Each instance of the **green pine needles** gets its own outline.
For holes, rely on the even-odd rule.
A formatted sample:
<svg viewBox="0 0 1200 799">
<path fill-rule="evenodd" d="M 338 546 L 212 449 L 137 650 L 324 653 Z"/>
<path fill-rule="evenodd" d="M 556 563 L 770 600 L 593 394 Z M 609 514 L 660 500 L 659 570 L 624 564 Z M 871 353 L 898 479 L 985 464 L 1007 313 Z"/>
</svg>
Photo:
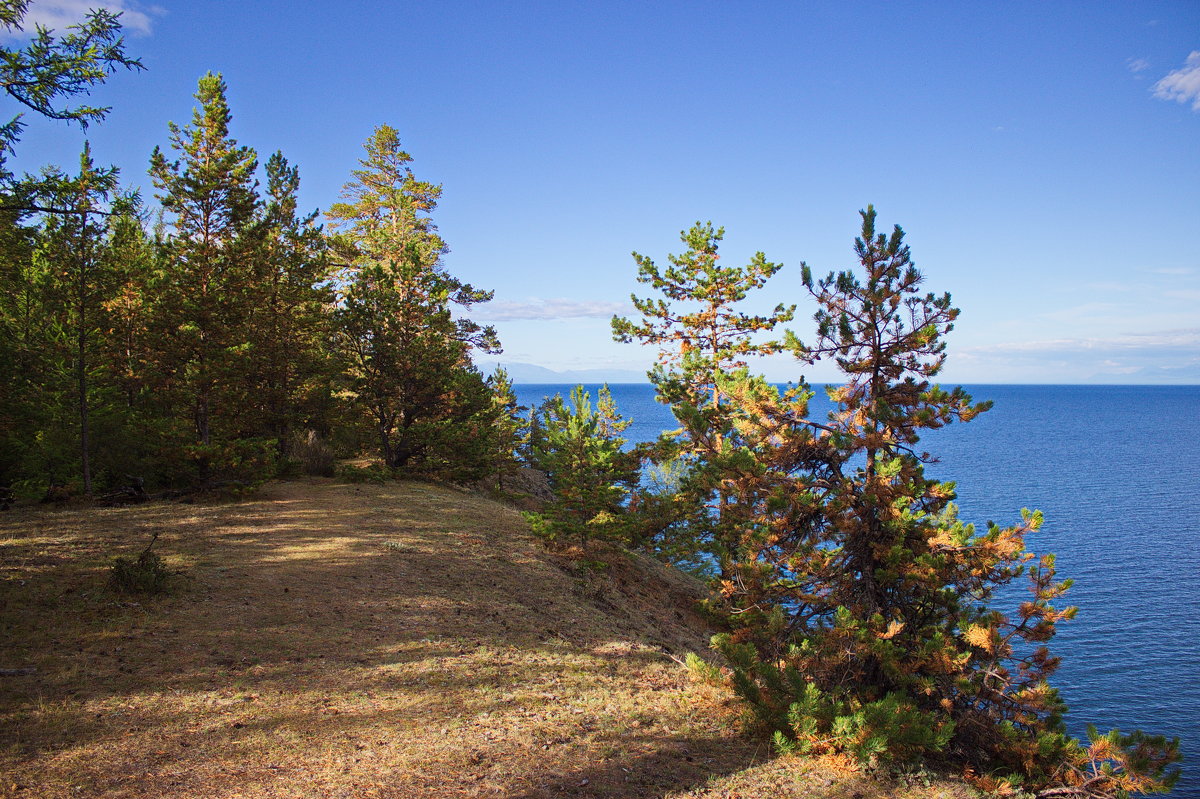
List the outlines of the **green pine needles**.
<svg viewBox="0 0 1200 799">
<path fill-rule="evenodd" d="M 613 542 L 628 541 L 629 530 L 623 503 L 637 482 L 639 461 L 638 454 L 623 450 L 625 441 L 620 435 L 631 423 L 621 418 L 607 385 L 601 388 L 595 406 L 581 385 L 572 390 L 569 405 L 560 394 L 550 399 L 534 412 L 531 424 L 532 463 L 547 474 L 555 497 L 540 514 L 528 514 L 535 531 L 554 544 L 565 546 L 577 543 L 586 552 L 589 542 L 595 539 Z"/>
<path fill-rule="evenodd" d="M 1072 618 L 1076 609 L 1058 604 L 1071 582 L 1057 579 L 1052 556 L 1035 557 L 1024 540 L 1043 523 L 1040 512 L 1024 510 L 1013 524 L 979 529 L 958 519 L 953 485 L 925 475 L 932 456 L 917 448 L 923 431 L 970 420 L 991 406 L 933 382 L 945 363 L 945 337 L 959 314 L 947 294 L 926 293 L 901 229 L 877 233 L 875 210 L 867 207 L 854 249 L 859 266 L 818 279 L 802 264 L 803 281 L 816 305 L 816 338 L 807 345 L 791 332 L 773 339 L 775 325 L 792 317 L 783 305 L 767 316 L 744 316 L 735 306 L 780 269 L 759 254 L 743 270 L 717 266 L 719 231 L 699 224 L 682 236 L 689 249 L 664 270 L 638 255 L 639 279 L 662 294 L 660 299 L 634 299 L 641 321 L 614 319 L 614 337 L 663 347 L 653 380 L 681 427 L 660 439 L 649 457 L 683 471 L 672 504 L 653 496 L 657 522 L 676 548 L 682 539 L 715 565 L 725 631 L 712 642 L 727 660 L 729 681 L 782 752 L 845 753 L 867 763 L 957 762 L 982 788 L 1035 790 L 1048 797 L 1102 797 L 1165 789 L 1173 782 L 1179 742 L 1141 734 L 1096 736 L 1086 745 L 1067 738 L 1062 720 L 1066 707 L 1048 682 L 1060 663 L 1047 649 L 1058 622 Z M 814 392 L 801 380 L 783 390 L 750 373 L 747 356 L 787 351 L 803 366 L 831 360 L 845 377 L 842 385 L 827 389 L 835 408 L 824 419 L 811 418 L 807 405 Z M 1009 614 L 992 605 L 997 588 L 1024 579 L 1032 597 Z"/>
<path fill-rule="evenodd" d="M 366 154 L 343 191 L 343 202 L 334 204 L 327 215 L 337 230 L 333 248 L 343 262 L 336 279 L 339 288 L 334 318 L 335 334 L 342 361 L 346 364 L 345 392 L 363 423 L 372 427 L 384 463 L 390 467 L 430 471 L 461 478 L 481 477 L 486 468 L 493 406 L 491 392 L 469 357 L 474 349 L 493 354 L 501 350 L 494 330 L 453 312 L 492 299 L 492 292 L 477 289 L 448 273 L 441 259 L 448 249 L 429 216 L 441 194 L 441 186 L 416 179 L 396 130 L 386 125 L 378 127 L 364 145 Z"/>
</svg>

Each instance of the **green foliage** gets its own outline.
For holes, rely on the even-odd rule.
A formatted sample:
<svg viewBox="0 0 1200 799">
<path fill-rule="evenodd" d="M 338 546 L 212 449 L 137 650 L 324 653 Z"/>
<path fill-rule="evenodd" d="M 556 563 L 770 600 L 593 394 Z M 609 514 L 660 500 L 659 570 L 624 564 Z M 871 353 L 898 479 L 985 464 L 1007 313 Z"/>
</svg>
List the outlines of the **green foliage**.
<svg viewBox="0 0 1200 799">
<path fill-rule="evenodd" d="M 46 118 L 73 122 L 84 128 L 90 123 L 102 120 L 108 113 L 108 108 L 85 105 L 73 106 L 61 104 L 63 100 L 81 95 L 87 95 L 118 69 L 141 70 L 141 61 L 126 55 L 119 15 L 101 9 L 89 11 L 82 23 L 68 27 L 65 34 L 58 36 L 51 30 L 37 28 L 27 46 L 17 49 L 0 46 L 0 86 L 12 100 Z M 12 32 L 24 30 L 24 19 L 29 4 L 28 0 L 6 0 L 0 4 L 0 25 Z M 19 114 L 0 126 L 0 173 L 6 156 L 12 152 L 24 126 Z"/>
<path fill-rule="evenodd" d="M 148 545 L 139 554 L 136 558 L 120 557 L 116 558 L 110 570 L 109 585 L 113 590 L 122 593 L 147 594 L 159 594 L 165 591 L 167 581 L 171 574 L 159 556 L 151 550 L 159 534 L 155 533 Z"/>
<path fill-rule="evenodd" d="M 747 358 L 779 352 L 781 342 L 764 339 L 779 323 L 792 319 L 794 306 L 777 305 L 769 315 L 744 314 L 737 304 L 764 285 L 781 267 L 758 252 L 745 267 L 722 266 L 717 252 L 725 231 L 699 222 L 680 236 L 687 249 L 683 254 L 668 256 L 669 266 L 664 269 L 645 256 L 633 253 L 639 268 L 638 281 L 661 293 L 662 299 L 631 298 L 642 319 L 635 321 L 614 317 L 612 324 L 614 339 L 661 346 L 658 364 L 650 376 L 661 401 L 670 405 L 682 428 L 661 438 L 649 457 L 660 468 L 671 468 L 678 488 L 667 501 L 661 492 L 647 491 L 636 499 L 649 541 L 656 541 L 672 561 L 695 565 L 714 561 L 723 577 L 729 577 L 748 524 L 721 469 L 730 458 L 744 459 L 734 440 L 734 408 L 722 381 L 747 365 Z"/>
<path fill-rule="evenodd" d="M 250 425 L 262 435 L 278 440 L 281 456 L 294 455 L 290 445 L 304 439 L 294 434 L 295 428 L 324 429 L 328 423 L 331 407 L 329 386 L 337 366 L 327 345 L 332 333 L 329 313 L 334 295 L 330 280 L 332 270 L 327 240 L 314 211 L 304 216 L 297 215 L 297 195 L 300 183 L 299 172 L 278 151 L 269 157 L 265 165 L 266 193 L 255 222 L 247 234 L 252 243 L 253 284 L 250 288 L 246 355 L 250 375 L 241 403 L 251 410 Z M 304 467 L 310 471 L 316 467 L 311 463 Z"/>
<path fill-rule="evenodd" d="M 222 467 L 206 459 L 208 451 L 239 435 L 249 425 L 248 408 L 240 393 L 251 380 L 249 305 L 256 283 L 250 227 L 257 207 L 256 154 L 229 137 L 230 112 L 226 99 L 226 85 L 221 76 L 208 73 L 200 79 L 195 97 L 198 102 L 189 128 L 169 124 L 171 146 L 179 158 L 170 162 L 158 147 L 152 153 L 150 171 L 160 203 L 170 219 L 169 235 L 160 241 L 162 269 L 150 287 L 156 295 L 151 321 L 152 331 L 161 337 L 153 350 L 155 386 L 162 402 L 181 423 L 192 425 L 195 477 L 204 483 Z"/>
<path fill-rule="evenodd" d="M 396 130 L 381 125 L 366 142 L 366 157 L 328 216 L 338 229 L 337 247 L 346 264 L 338 278 L 339 291 L 335 324 L 342 355 L 348 367 L 347 395 L 374 430 L 381 454 L 388 466 L 449 473 L 459 479 L 487 469 L 491 402 L 486 384 L 468 360 L 471 349 L 499 352 L 494 330 L 454 316 L 452 307 L 468 308 L 493 296 L 447 274 L 440 260 L 446 248 L 429 217 L 442 188 L 416 179 L 409 166 L 412 157 L 402 150 Z"/>
<path fill-rule="evenodd" d="M 700 682 L 711 685 L 721 685 L 724 681 L 723 676 L 718 668 L 708 663 L 693 652 L 689 652 L 685 657 L 685 665 L 691 678 Z"/>
<path fill-rule="evenodd" d="M 0 384 L 0 484 L 34 488 L 81 481 L 83 492 L 145 478 L 149 485 L 250 485 L 291 469 L 330 475 L 334 452 L 321 442 L 333 441 L 342 455 L 360 454 L 364 427 L 371 426 L 388 464 L 413 474 L 465 481 L 513 467 L 522 426 L 510 385 L 488 384 L 469 362 L 471 350 L 499 351 L 494 331 L 463 318 L 457 311 L 492 297 L 448 275 L 440 262 L 446 249 L 429 218 L 441 188 L 414 179 L 395 130 L 381 126 L 367 143 L 367 158 L 330 216 L 340 228 L 333 248 L 315 213 L 297 213 L 298 171 L 278 152 L 266 160 L 260 192 L 257 155 L 232 139 L 224 79 L 209 73 L 200 79 L 190 125 L 170 125 L 170 147 L 153 151 L 150 170 L 162 212 L 150 232 L 138 197 L 118 195 L 115 171 L 96 168 L 85 150 L 78 177 L 48 169 L 37 181 L 0 183 L 0 369 L 13 378 Z M 75 33 L 59 39 L 40 31 L 29 48 L 7 53 L 5 90 L 45 114 L 84 123 L 102 118 L 105 109 L 63 108 L 59 100 L 91 87 L 117 66 L 139 66 L 124 57 L 114 16 L 98 11 Z M 25 3 L 0 3 L 0 22 L 19 29 Z M 18 222 L 33 211 L 43 215 L 26 228 Z M 334 273 L 334 254 L 345 265 Z"/>
<path fill-rule="evenodd" d="M 42 214 L 36 227 L 25 230 L 0 225 L 10 235 L 8 247 L 0 247 L 0 365 L 9 377 L 0 393 L 0 484 L 17 481 L 46 484 L 73 480 L 84 494 L 91 494 L 96 484 L 105 488 L 137 466 L 139 455 L 127 436 L 136 422 L 119 391 L 111 359 L 110 334 L 117 322 L 113 310 L 129 273 L 135 267 L 115 257 L 115 220 L 132 212 L 136 200 L 117 194 L 116 170 L 96 167 L 86 145 L 75 176 L 53 168 L 44 170 L 35 195 L 39 203 L 58 210 Z"/>
<path fill-rule="evenodd" d="M 358 466 L 347 464 L 340 464 L 336 467 L 334 476 L 340 480 L 352 483 L 372 483 L 381 484 L 396 478 L 397 474 L 395 470 L 383 464 L 371 464 L 363 466 Z"/>
<path fill-rule="evenodd" d="M 952 738 L 954 722 L 939 713 L 922 710 L 902 692 L 889 692 L 877 700 L 865 701 L 853 686 L 839 686 L 827 692 L 793 666 L 764 663 L 753 645 L 735 642 L 729 634 L 714 637 L 714 645 L 733 666 L 731 685 L 752 706 L 760 721 L 771 731 L 774 747 L 782 753 L 803 753 L 844 752 L 866 763 L 913 763 L 930 754 L 944 750 Z"/>
<path fill-rule="evenodd" d="M 889 236 L 875 232 L 875 211 L 868 207 L 855 248 L 860 268 L 816 280 L 805 265 L 802 278 L 816 302 L 817 341 L 808 347 L 792 334 L 763 346 L 763 353 L 786 347 L 805 365 L 830 358 L 847 378 L 844 385 L 827 389 L 835 407 L 824 421 L 807 416 L 811 391 L 803 381 L 782 391 L 740 366 L 740 355 L 756 350 L 747 333 L 771 328 L 733 323 L 737 312 L 714 301 L 714 296 L 741 299 L 746 292 L 713 292 L 715 250 L 709 227 L 692 229 L 690 253 L 661 275 L 639 256 L 642 277 L 665 293 L 667 300 L 638 302 L 643 323 L 613 322 L 618 337 L 674 346 L 662 358 L 679 366 L 655 371 L 660 399 L 671 403 L 682 430 L 659 443 L 660 458 L 681 457 L 688 467 L 675 495 L 695 510 L 670 516 L 674 525 L 692 526 L 692 545 L 718 559 L 727 632 L 713 640 L 730 665 L 729 681 L 782 752 L 841 751 L 868 762 L 912 763 L 926 757 L 950 757 L 969 768 L 985 787 L 1000 788 L 998 778 L 1029 789 L 1062 788 L 1064 796 L 1115 796 L 1128 789 L 1156 789 L 1168 781 L 1178 744 L 1149 736 L 1109 737 L 1086 749 L 1067 739 L 1062 726 L 1063 703 L 1048 681 L 1059 664 L 1045 645 L 1075 609 L 1055 607 L 1071 582 L 1056 579 L 1053 556 L 1038 558 L 1025 550 L 1025 537 L 1041 525 L 1041 513 L 1025 510 L 1016 524 L 979 531 L 956 516 L 954 485 L 926 477 L 924 467 L 932 458 L 916 449 L 922 433 L 987 411 L 960 388 L 946 390 L 931 382 L 945 363 L 945 337 L 958 314 L 948 296 L 926 293 L 898 226 Z M 1010 615 L 988 606 L 997 588 L 1021 577 L 1028 579 L 1032 597 Z M 756 289 L 767 269 L 750 272 L 726 277 L 735 284 Z M 704 310 L 693 317 L 673 309 L 673 303 L 691 299 Z M 705 340 L 732 344 L 703 349 Z"/>
<path fill-rule="evenodd" d="M 520 466 L 522 449 L 529 436 L 529 422 L 524 415 L 526 408 L 518 405 L 511 380 L 504 369 L 499 368 L 486 380 L 491 392 L 490 416 L 493 420 L 488 436 L 490 443 L 490 468 L 495 476 L 497 490 L 504 491 L 504 475 Z"/>
<path fill-rule="evenodd" d="M 559 394 L 547 401 L 536 413 L 539 435 L 533 451 L 534 465 L 548 475 L 555 497 L 542 514 L 530 514 L 534 530 L 552 542 L 560 543 L 576 538 L 585 549 L 590 539 L 625 540 L 628 534 L 624 500 L 637 480 L 639 461 L 637 454 L 622 450 L 625 440 L 619 436 L 631 423 L 621 418 L 607 385 L 601 389 L 595 406 L 581 385 L 572 390 L 570 406 Z"/>
<path fill-rule="evenodd" d="M 631 499 L 629 524 L 631 531 L 631 543 L 674 567 L 703 578 L 712 577 L 715 572 L 714 563 L 699 531 L 705 528 L 704 520 L 698 517 L 696 502 L 682 491 L 692 466 L 683 456 L 657 462 L 650 461 Z M 653 446 L 650 457 L 662 457 L 662 449 Z"/>
<path fill-rule="evenodd" d="M 275 440 L 248 436 L 243 438 L 233 438 L 207 444 L 188 444 L 180 450 L 188 462 L 206 464 L 211 474 L 222 476 L 221 483 L 231 482 L 245 488 L 255 488 L 275 475 L 277 444 Z"/>
<path fill-rule="evenodd" d="M 45 342 L 40 354 L 48 367 L 42 397 L 57 396 L 73 403 L 75 414 L 63 408 L 54 408 L 62 422 L 58 429 L 71 429 L 84 493 L 92 494 L 91 441 L 92 406 L 104 401 L 94 386 L 95 361 L 100 339 L 107 326 L 106 302 L 113 296 L 117 277 L 110 260 L 103 257 L 105 228 L 102 219 L 116 186 L 116 169 L 96 169 L 87 144 L 80 158 L 80 173 L 75 177 L 47 171 L 40 188 L 48 205 L 72 212 L 47 215 L 34 255 L 34 273 L 39 277 L 45 310 L 43 334 Z"/>
<path fill-rule="evenodd" d="M 119 557 L 112 564 L 110 576 L 110 586 L 116 591 L 126 593 L 157 594 L 164 592 L 170 573 L 156 553 L 146 550 L 135 559 Z"/>
</svg>

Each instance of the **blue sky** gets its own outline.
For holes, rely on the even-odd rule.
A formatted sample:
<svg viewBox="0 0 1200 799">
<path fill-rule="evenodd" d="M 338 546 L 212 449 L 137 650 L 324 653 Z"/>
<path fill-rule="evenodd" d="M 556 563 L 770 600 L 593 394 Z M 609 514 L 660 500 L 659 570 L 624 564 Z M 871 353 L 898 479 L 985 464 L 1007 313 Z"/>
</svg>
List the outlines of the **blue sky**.
<svg viewBox="0 0 1200 799">
<path fill-rule="evenodd" d="M 249 2 L 161 0 L 156 6 L 124 0 L 131 52 L 144 58 L 146 73 L 117 75 L 93 97 L 114 111 L 89 134 L 97 160 L 119 166 L 126 181 L 152 194 L 145 172 L 151 148 L 167 143 L 167 121 L 188 122 L 197 78 L 207 70 L 222 71 L 228 83 L 235 138 L 266 155 L 279 148 L 301 170 L 304 204 L 325 209 L 335 200 L 373 127 L 386 122 L 399 130 L 418 176 L 445 186 L 435 219 L 451 248 L 446 265 L 455 274 L 497 295 L 472 317 L 496 322 L 508 360 L 557 369 L 646 369 L 653 352 L 612 342 L 607 320 L 638 287 L 632 249 L 659 260 L 680 249 L 677 233 L 699 219 L 725 226 L 724 258 L 742 264 L 758 249 L 785 265 L 760 300 L 799 304 L 795 329 L 805 339 L 812 310 L 798 278 L 801 260 L 818 273 L 849 267 L 859 209 L 873 202 L 884 225 L 901 224 L 931 290 L 951 292 L 963 315 L 951 337 L 946 382 L 1200 383 L 1200 2 L 544 2 Z M 20 168 L 74 163 L 84 137 L 77 129 L 32 119 L 18 151 Z M 58 26 L 82 13 L 88 2 L 34 0 L 30 17 Z M 836 380 L 834 372 L 777 359 L 762 366 L 772 379 Z"/>
</svg>

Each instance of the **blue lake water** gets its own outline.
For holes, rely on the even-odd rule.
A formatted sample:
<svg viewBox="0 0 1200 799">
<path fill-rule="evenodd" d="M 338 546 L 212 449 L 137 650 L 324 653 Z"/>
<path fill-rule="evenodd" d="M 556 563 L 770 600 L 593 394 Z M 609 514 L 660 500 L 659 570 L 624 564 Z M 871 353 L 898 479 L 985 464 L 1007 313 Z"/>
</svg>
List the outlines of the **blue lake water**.
<svg viewBox="0 0 1200 799">
<path fill-rule="evenodd" d="M 1075 620 L 1062 623 L 1050 649 L 1064 661 L 1054 680 L 1071 709 L 1067 719 L 1071 734 L 1082 736 L 1088 722 L 1102 729 L 1135 729 L 1181 737 L 1185 757 L 1183 778 L 1171 796 L 1200 797 L 1200 503 L 1200 386 L 989 386 L 967 386 L 975 400 L 993 399 L 995 408 L 968 423 L 930 432 L 920 446 L 941 459 L 925 469 L 930 477 L 956 481 L 962 518 L 982 526 L 989 518 L 1003 525 L 1018 520 L 1021 507 L 1042 509 L 1046 525 L 1026 542 L 1033 551 L 1057 553 L 1058 577 L 1076 580 L 1065 600 L 1080 609 Z M 610 386 L 622 415 L 634 421 L 625 434 L 630 441 L 648 441 L 677 426 L 669 408 L 656 403 L 652 385 L 636 384 Z M 569 394 L 570 386 L 518 385 L 518 401 L 528 406 L 556 393 Z M 829 406 L 820 390 L 813 404 L 814 419 Z"/>
</svg>

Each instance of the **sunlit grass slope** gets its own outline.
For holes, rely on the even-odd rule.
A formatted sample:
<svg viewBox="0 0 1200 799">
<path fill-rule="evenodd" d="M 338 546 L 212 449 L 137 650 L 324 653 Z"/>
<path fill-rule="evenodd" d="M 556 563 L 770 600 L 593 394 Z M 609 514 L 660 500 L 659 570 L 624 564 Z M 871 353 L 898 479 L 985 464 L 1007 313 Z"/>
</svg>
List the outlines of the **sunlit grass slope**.
<svg viewBox="0 0 1200 799">
<path fill-rule="evenodd" d="M 726 695 L 691 680 L 673 656 L 706 649 L 708 632 L 691 608 L 703 589 L 687 577 L 644 559 L 615 554 L 604 573 L 583 572 L 543 551 L 516 510 L 452 489 L 413 483 L 362 486 L 308 481 L 271 484 L 250 500 L 105 509 L 16 509 L 0 516 L 0 668 L 36 670 L 0 676 L 0 796 L 52 797 L 705 797 L 964 796 L 955 785 L 914 788 L 876 782 L 797 760 L 767 761 L 765 749 L 739 732 Z M 134 554 L 158 531 L 156 548 L 179 573 L 165 598 L 117 596 L 105 587 L 108 564 L 119 554 Z"/>
</svg>

